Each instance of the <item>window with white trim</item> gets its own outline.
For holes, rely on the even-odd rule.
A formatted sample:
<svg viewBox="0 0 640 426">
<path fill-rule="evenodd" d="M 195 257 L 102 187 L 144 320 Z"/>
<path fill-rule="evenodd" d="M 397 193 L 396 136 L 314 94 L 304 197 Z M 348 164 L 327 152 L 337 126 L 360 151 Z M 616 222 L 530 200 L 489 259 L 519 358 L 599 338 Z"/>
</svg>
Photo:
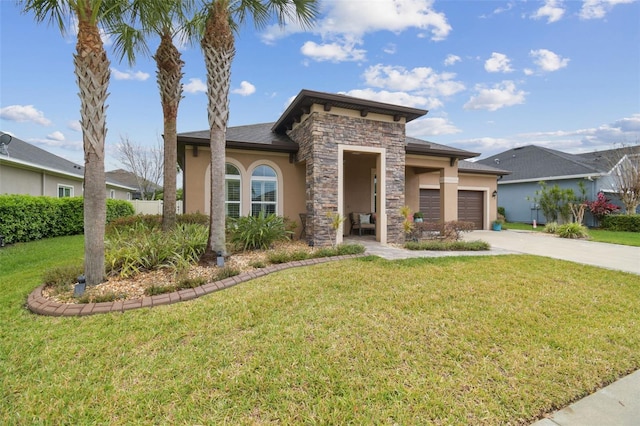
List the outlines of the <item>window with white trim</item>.
<svg viewBox="0 0 640 426">
<path fill-rule="evenodd" d="M 277 179 L 277 175 L 274 169 L 266 165 L 260 165 L 254 169 L 251 178 L 251 216 L 258 216 L 260 212 L 264 212 L 265 216 L 271 214 L 277 214 L 277 204 L 278 198 L 277 190 L 278 184 Z"/>
<path fill-rule="evenodd" d="M 73 197 L 74 195 L 74 190 L 73 186 L 61 185 L 59 183 L 58 188 L 58 198 Z"/>
<path fill-rule="evenodd" d="M 241 176 L 237 167 L 230 163 L 225 163 L 225 212 L 228 217 L 238 218 L 241 214 Z"/>
</svg>

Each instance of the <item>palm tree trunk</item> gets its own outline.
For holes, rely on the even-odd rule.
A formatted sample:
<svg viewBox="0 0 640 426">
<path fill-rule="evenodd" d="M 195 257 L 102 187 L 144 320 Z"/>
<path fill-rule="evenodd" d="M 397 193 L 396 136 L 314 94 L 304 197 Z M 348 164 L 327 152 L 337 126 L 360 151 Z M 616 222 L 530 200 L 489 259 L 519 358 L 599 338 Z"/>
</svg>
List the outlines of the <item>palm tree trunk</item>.
<svg viewBox="0 0 640 426">
<path fill-rule="evenodd" d="M 108 85 L 110 76 L 108 59 L 97 26 L 82 17 L 91 17 L 91 10 L 84 13 L 77 13 L 79 21 L 78 37 L 74 62 L 81 102 L 81 121 L 85 161 L 84 184 L 84 218 L 85 252 L 84 269 L 87 285 L 96 285 L 102 282 L 105 276 L 104 253 L 104 238 L 106 218 L 106 193 L 104 155 L 104 146 L 106 134 L 106 102 Z"/>
<path fill-rule="evenodd" d="M 164 118 L 164 164 L 163 171 L 164 181 L 163 185 L 164 189 L 163 214 L 162 227 L 163 231 L 167 231 L 175 227 L 176 217 L 176 185 L 177 151 L 177 118 L 179 103 L 182 96 L 182 86 L 181 79 L 183 75 L 182 70 L 184 63 L 181 59 L 180 53 L 173 43 L 169 32 L 165 32 L 161 37 L 161 42 L 154 58 L 158 66 L 157 79 L 160 90 L 161 100 Z"/>
<path fill-rule="evenodd" d="M 229 114 L 228 101 L 229 96 L 231 64 L 235 53 L 233 34 L 229 22 L 229 6 L 227 1 L 220 0 L 215 2 L 211 7 L 206 24 L 205 31 L 201 44 L 204 54 L 207 71 L 208 111 L 208 116 L 210 128 L 211 174 L 211 187 L 210 222 L 209 237 L 204 258 L 211 259 L 219 253 L 226 254 L 225 227 L 225 159 L 226 128 Z"/>
</svg>

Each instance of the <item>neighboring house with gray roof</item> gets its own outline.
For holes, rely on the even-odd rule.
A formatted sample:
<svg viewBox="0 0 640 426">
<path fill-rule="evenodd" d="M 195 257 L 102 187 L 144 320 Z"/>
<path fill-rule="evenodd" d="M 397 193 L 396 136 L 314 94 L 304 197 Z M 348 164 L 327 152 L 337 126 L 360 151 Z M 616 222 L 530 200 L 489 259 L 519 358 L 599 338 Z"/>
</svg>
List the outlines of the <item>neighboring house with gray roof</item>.
<svg viewBox="0 0 640 426">
<path fill-rule="evenodd" d="M 142 183 L 140 184 L 140 179 L 132 172 L 122 169 L 116 169 L 105 173 L 107 180 L 111 180 L 116 181 L 128 186 L 136 189 L 132 194 L 132 199 L 137 200 L 143 199 L 142 195 L 144 192 L 146 199 L 152 199 L 152 197 L 163 190 L 162 187 L 150 181 L 142 179 Z"/>
<path fill-rule="evenodd" d="M 547 221 L 540 209 L 534 202 L 535 192 L 541 189 L 539 182 L 543 181 L 550 186 L 557 185 L 562 188 L 572 188 L 577 195 L 580 195 L 579 182 L 584 184 L 587 200 L 595 200 L 598 193 L 602 192 L 615 203 L 621 205 L 614 194 L 615 183 L 610 176 L 616 165 L 631 149 L 640 154 L 640 146 L 579 154 L 571 154 L 560 151 L 534 145 L 528 145 L 511 149 L 478 161 L 476 163 L 498 167 L 512 172 L 498 180 L 498 205 L 505 208 L 507 221 L 531 223 L 535 220 L 543 225 Z M 589 214 L 585 214 L 585 223 L 589 226 L 596 226 L 595 219 Z"/>
<path fill-rule="evenodd" d="M 497 177 L 509 173 L 501 168 L 467 162 L 480 154 L 405 136 L 405 124 L 426 114 L 425 110 L 316 91 L 302 90 L 276 122 L 233 127 L 226 129 L 226 148 L 225 208 L 228 215 L 233 217 L 273 213 L 290 218 L 298 223 L 298 234 L 317 246 L 328 245 L 336 242 L 336 235 L 331 226 L 331 215 L 337 213 L 346 218 L 353 217 L 374 221 L 376 240 L 383 242 L 403 242 L 404 236 L 400 208 L 406 205 L 414 212 L 421 211 L 429 221 L 465 220 L 473 222 L 478 229 L 490 229 L 491 221 L 496 218 L 497 206 L 493 195 L 497 188 Z M 183 172 L 185 212 L 209 212 L 211 191 L 210 170 L 209 130 L 178 133 L 178 159 Z M 338 231 L 337 242 L 356 229 L 347 220 Z"/>
<path fill-rule="evenodd" d="M 37 196 L 66 197 L 83 196 L 84 167 L 41 149 L 16 137 L 12 137 L 11 141 L 0 153 L 0 194 L 25 194 Z M 107 198 L 122 199 L 127 200 L 131 199 L 131 195 L 137 189 L 112 179 L 107 179 L 106 186 Z"/>
</svg>

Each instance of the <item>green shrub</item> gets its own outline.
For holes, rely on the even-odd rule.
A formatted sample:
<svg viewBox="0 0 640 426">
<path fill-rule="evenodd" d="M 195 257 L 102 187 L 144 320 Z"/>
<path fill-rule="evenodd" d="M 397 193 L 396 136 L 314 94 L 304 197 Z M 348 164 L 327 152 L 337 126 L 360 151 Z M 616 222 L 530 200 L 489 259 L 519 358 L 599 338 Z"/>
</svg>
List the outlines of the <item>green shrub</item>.
<svg viewBox="0 0 640 426">
<path fill-rule="evenodd" d="M 139 222 L 134 225 L 112 229 L 105 242 L 105 259 L 107 272 L 125 277 L 132 276 L 143 271 L 164 268 L 168 268 L 174 271 L 180 271 L 197 262 L 205 249 L 208 236 L 207 228 L 201 225 L 189 224 L 178 225 L 170 232 L 162 232 L 154 225 L 149 226 L 144 222 Z"/>
<path fill-rule="evenodd" d="M 450 241 L 428 240 L 427 241 L 417 242 L 407 242 L 404 247 L 410 250 L 444 251 L 481 251 L 490 250 L 490 246 L 487 242 L 478 240 L 474 241 Z"/>
<path fill-rule="evenodd" d="M 583 224 L 575 223 L 569 223 L 561 225 L 557 228 L 557 235 L 562 238 L 568 238 L 575 239 L 584 238 L 588 237 L 588 233 L 587 229 Z"/>
<path fill-rule="evenodd" d="M 52 197 L 24 195 L 0 195 L 0 234 L 5 236 L 5 243 L 24 242 L 60 236 L 82 234 L 84 225 L 83 214 L 83 198 L 79 197 L 56 198 Z M 130 202 L 119 200 L 107 200 L 107 216 L 108 220 L 135 213 Z"/>
<path fill-rule="evenodd" d="M 68 265 L 56 267 L 46 271 L 43 277 L 43 282 L 45 286 L 53 289 L 57 292 L 67 291 L 70 287 L 70 286 L 77 282 L 78 277 L 83 274 L 84 269 L 83 265 Z"/>
<path fill-rule="evenodd" d="M 550 222 L 546 224 L 545 223 L 544 232 L 547 233 L 553 234 L 557 233 L 558 229 L 559 226 L 557 222 Z"/>
<path fill-rule="evenodd" d="M 135 215 L 135 210 L 131 202 L 125 200 L 107 199 L 106 204 L 106 223 L 110 223 L 112 221 L 122 217 L 132 216 Z"/>
<path fill-rule="evenodd" d="M 361 254 L 365 252 L 365 247 L 360 244 L 341 244 L 337 246 L 337 253 L 338 255 L 342 255 Z"/>
<path fill-rule="evenodd" d="M 144 292 L 145 295 L 150 296 L 158 295 L 162 294 L 169 293 L 176 291 L 176 287 L 172 285 L 153 285 L 151 286 L 146 288 Z"/>
<path fill-rule="evenodd" d="M 176 222 L 179 224 L 197 224 L 202 225 L 208 227 L 210 224 L 210 216 L 205 214 L 199 213 L 187 213 L 189 214 L 176 215 Z"/>
<path fill-rule="evenodd" d="M 272 251 L 274 252 L 269 252 L 267 256 L 267 261 L 272 264 L 277 264 L 286 263 L 290 261 L 291 261 L 291 254 L 285 251 Z"/>
<path fill-rule="evenodd" d="M 506 212 L 505 207 L 498 206 L 497 211 L 498 215 L 501 215 L 506 221 Z"/>
<path fill-rule="evenodd" d="M 215 273 L 214 277 L 214 281 L 218 281 L 235 276 L 239 275 L 240 271 L 237 269 L 228 266 L 224 266 L 226 267 L 221 268 Z"/>
<path fill-rule="evenodd" d="M 232 243 L 240 245 L 244 250 L 263 249 L 269 248 L 274 242 L 286 239 L 290 233 L 286 229 L 283 217 L 272 214 L 265 216 L 262 211 L 258 216 L 247 216 L 229 220 L 228 229 Z"/>
<path fill-rule="evenodd" d="M 94 295 L 88 292 L 87 292 L 78 298 L 78 303 L 93 303 L 112 302 L 124 298 L 122 295 L 117 295 L 116 293 L 110 292 L 103 294 Z"/>
<path fill-rule="evenodd" d="M 265 262 L 261 261 L 253 261 L 249 263 L 251 267 L 259 269 L 264 268 L 267 266 Z"/>
<path fill-rule="evenodd" d="M 601 224 L 602 228 L 612 231 L 635 232 L 640 232 L 640 215 L 638 214 L 633 215 L 619 214 L 613 215 L 607 215 L 602 218 Z"/>
<path fill-rule="evenodd" d="M 177 290 L 195 288 L 203 285 L 206 284 L 206 279 L 203 277 L 197 277 L 193 278 L 186 278 L 179 281 L 176 287 Z"/>
</svg>

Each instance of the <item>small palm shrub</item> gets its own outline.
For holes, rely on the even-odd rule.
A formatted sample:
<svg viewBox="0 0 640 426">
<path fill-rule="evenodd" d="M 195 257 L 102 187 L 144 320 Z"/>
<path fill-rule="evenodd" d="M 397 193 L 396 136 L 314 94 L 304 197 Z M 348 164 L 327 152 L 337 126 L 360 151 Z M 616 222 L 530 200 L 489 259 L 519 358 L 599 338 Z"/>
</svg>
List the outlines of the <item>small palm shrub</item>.
<svg viewBox="0 0 640 426">
<path fill-rule="evenodd" d="M 129 226 L 112 229 L 107 237 L 105 247 L 105 258 L 107 273 L 128 277 L 133 276 L 141 272 L 162 268 L 168 268 L 174 271 L 181 271 L 198 262 L 205 249 L 208 236 L 207 228 L 201 225 L 191 224 L 185 224 L 177 225 L 171 232 L 162 232 L 154 225 L 149 225 L 143 222 L 139 222 Z"/>
<path fill-rule="evenodd" d="M 287 230 L 283 217 L 272 214 L 265 216 L 262 211 L 258 216 L 247 216 L 234 219 L 228 221 L 228 233 L 231 243 L 240 246 L 244 250 L 266 249 L 270 247 L 274 242 L 287 239 L 291 232 Z"/>
<path fill-rule="evenodd" d="M 569 238 L 573 239 L 588 238 L 588 232 L 586 227 L 579 223 L 576 222 L 564 224 L 558 227 L 557 231 L 557 235 L 562 238 Z"/>
<path fill-rule="evenodd" d="M 544 228 L 544 232 L 547 233 L 553 234 L 557 233 L 558 228 L 559 226 L 557 222 L 550 222 L 546 224 Z"/>
</svg>

